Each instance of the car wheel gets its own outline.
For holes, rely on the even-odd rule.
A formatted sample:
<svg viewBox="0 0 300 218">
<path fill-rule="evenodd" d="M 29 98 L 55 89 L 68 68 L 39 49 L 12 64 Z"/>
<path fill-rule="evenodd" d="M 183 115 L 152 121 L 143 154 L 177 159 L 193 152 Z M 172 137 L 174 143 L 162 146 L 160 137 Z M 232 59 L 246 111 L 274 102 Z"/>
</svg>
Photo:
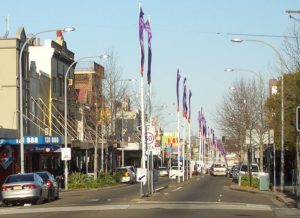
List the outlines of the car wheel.
<svg viewBox="0 0 300 218">
<path fill-rule="evenodd" d="M 9 203 L 8 201 L 3 201 L 2 204 L 3 207 L 8 207 Z"/>
<path fill-rule="evenodd" d="M 51 192 L 52 191 L 48 190 L 47 197 L 45 200 L 45 202 L 50 202 L 51 200 Z"/>
<path fill-rule="evenodd" d="M 59 189 L 57 189 L 57 194 L 56 192 L 55 200 L 58 200 L 59 198 Z"/>
<path fill-rule="evenodd" d="M 39 198 L 34 201 L 33 203 L 37 205 L 42 204 L 43 200 L 42 192 L 40 192 Z"/>
</svg>

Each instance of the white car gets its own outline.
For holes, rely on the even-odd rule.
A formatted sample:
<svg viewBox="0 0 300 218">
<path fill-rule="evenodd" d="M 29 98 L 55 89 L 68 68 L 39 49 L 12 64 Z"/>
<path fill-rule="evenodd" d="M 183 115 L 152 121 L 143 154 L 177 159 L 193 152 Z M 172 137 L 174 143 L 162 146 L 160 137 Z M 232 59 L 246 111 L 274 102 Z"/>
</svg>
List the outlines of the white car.
<svg viewBox="0 0 300 218">
<path fill-rule="evenodd" d="M 259 176 L 259 169 L 258 164 L 254 163 L 252 163 L 250 167 L 251 173 L 252 176 L 257 177 Z M 248 172 L 248 164 L 246 163 L 242 164 L 240 167 L 239 174 L 242 175 L 246 175 Z"/>
<path fill-rule="evenodd" d="M 212 176 L 218 176 L 216 175 L 226 176 L 227 174 L 227 168 L 226 163 L 219 162 L 217 163 L 212 164 L 211 168 L 210 173 Z"/>
<path fill-rule="evenodd" d="M 178 170 L 178 166 L 172 166 L 169 171 L 169 178 L 172 179 L 177 179 L 175 178 L 179 176 L 182 177 L 183 175 L 183 170 L 181 166 L 180 166 Z"/>
<path fill-rule="evenodd" d="M 163 177 L 164 176 L 168 176 L 169 175 L 169 171 L 168 171 L 167 167 L 160 167 L 158 168 L 159 176 Z"/>
</svg>

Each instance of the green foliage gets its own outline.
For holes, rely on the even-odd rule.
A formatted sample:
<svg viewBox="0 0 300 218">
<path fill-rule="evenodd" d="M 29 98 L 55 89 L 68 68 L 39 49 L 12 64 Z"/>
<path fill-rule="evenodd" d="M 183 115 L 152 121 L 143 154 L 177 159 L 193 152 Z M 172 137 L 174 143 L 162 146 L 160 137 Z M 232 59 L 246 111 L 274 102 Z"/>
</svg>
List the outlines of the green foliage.
<svg viewBox="0 0 300 218">
<path fill-rule="evenodd" d="M 93 177 L 82 173 L 77 172 L 75 173 L 70 174 L 69 179 L 69 184 L 68 184 L 70 189 L 85 189 L 100 188 L 104 187 L 118 184 L 120 181 L 120 179 L 119 175 L 108 175 L 110 174 L 99 173 L 98 177 L 95 181 Z"/>
<path fill-rule="evenodd" d="M 284 117 L 285 123 L 284 127 L 285 131 L 284 130 L 285 136 L 285 144 L 287 149 L 293 151 L 295 150 L 296 139 L 297 135 L 296 126 L 296 107 L 300 105 L 300 68 L 296 72 L 284 74 Z M 277 85 L 277 95 L 272 95 L 267 99 L 266 104 L 266 113 L 269 121 L 270 127 L 274 129 L 275 140 L 275 144 L 279 147 L 280 146 L 281 128 L 281 80 L 278 80 Z"/>
<path fill-rule="evenodd" d="M 241 178 L 241 186 L 243 186 L 250 187 L 250 182 L 249 175 L 242 175 Z M 257 177 L 252 176 L 252 182 L 251 187 L 253 188 L 259 188 L 259 178 Z"/>
</svg>

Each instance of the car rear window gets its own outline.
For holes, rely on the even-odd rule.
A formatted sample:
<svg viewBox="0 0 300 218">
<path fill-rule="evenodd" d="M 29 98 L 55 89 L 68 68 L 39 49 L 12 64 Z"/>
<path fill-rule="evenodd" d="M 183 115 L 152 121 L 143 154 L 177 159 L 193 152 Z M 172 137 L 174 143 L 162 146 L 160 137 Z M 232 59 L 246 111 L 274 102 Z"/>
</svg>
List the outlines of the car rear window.
<svg viewBox="0 0 300 218">
<path fill-rule="evenodd" d="M 9 183 L 22 182 L 30 182 L 34 181 L 34 177 L 33 174 L 28 174 L 30 175 L 12 175 L 8 177 L 5 183 Z"/>
<path fill-rule="evenodd" d="M 47 173 L 36 173 L 45 181 L 49 180 L 48 179 L 48 177 Z"/>
<path fill-rule="evenodd" d="M 215 167 L 225 167 L 225 164 L 215 164 L 214 168 Z"/>
<path fill-rule="evenodd" d="M 116 169 L 116 173 L 123 173 L 127 172 L 127 169 L 123 168 L 125 169 Z"/>
<path fill-rule="evenodd" d="M 258 167 L 259 166 L 253 165 L 252 164 L 251 171 L 254 172 L 259 172 Z"/>
<path fill-rule="evenodd" d="M 247 165 L 242 165 L 241 170 L 242 171 L 248 171 L 248 169 Z"/>
</svg>

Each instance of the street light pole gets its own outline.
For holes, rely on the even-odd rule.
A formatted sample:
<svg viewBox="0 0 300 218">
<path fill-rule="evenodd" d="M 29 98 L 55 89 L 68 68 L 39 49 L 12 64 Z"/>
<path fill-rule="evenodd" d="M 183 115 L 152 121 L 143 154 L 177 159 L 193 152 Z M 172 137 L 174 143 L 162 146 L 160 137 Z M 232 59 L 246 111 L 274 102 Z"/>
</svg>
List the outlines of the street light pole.
<svg viewBox="0 0 300 218">
<path fill-rule="evenodd" d="M 284 83 L 283 60 L 280 54 L 276 48 L 270 44 L 264 41 L 260 40 L 254 40 L 250 39 L 244 40 L 236 38 L 231 40 L 233 42 L 242 43 L 240 42 L 246 41 L 253 42 L 257 42 L 265 45 L 270 48 L 275 52 L 278 57 L 280 62 L 281 80 L 281 123 L 281 167 L 280 186 L 281 192 L 283 192 L 284 186 L 284 153 L 285 155 L 284 146 Z"/>
<path fill-rule="evenodd" d="M 64 83 L 64 101 L 65 105 L 64 112 L 64 130 L 65 128 L 64 135 L 65 140 L 64 142 L 64 146 L 66 149 L 68 144 L 67 127 L 67 117 L 68 113 L 67 108 L 68 103 L 67 100 L 67 81 L 68 75 L 72 67 L 80 61 L 84 60 L 85 59 L 95 58 L 97 57 L 105 59 L 109 57 L 108 55 L 99 55 L 97 56 L 90 56 L 81 58 L 73 62 L 68 68 L 65 74 Z M 68 190 L 68 163 L 66 159 L 64 162 L 64 174 L 65 180 L 64 178 L 65 185 L 65 189 Z"/>
<path fill-rule="evenodd" d="M 20 114 L 19 118 L 20 138 L 20 157 L 21 173 L 25 173 L 24 160 L 24 133 L 23 114 L 23 86 L 22 67 L 22 58 L 23 52 L 26 46 L 29 42 L 30 41 L 37 36 L 44 33 L 53 32 L 60 30 L 64 32 L 68 32 L 73 31 L 76 29 L 72 27 L 66 27 L 68 28 L 63 28 L 47 30 L 39 32 L 35 34 L 28 38 L 27 39 L 23 45 L 20 51 L 19 58 L 19 106 Z"/>
</svg>

